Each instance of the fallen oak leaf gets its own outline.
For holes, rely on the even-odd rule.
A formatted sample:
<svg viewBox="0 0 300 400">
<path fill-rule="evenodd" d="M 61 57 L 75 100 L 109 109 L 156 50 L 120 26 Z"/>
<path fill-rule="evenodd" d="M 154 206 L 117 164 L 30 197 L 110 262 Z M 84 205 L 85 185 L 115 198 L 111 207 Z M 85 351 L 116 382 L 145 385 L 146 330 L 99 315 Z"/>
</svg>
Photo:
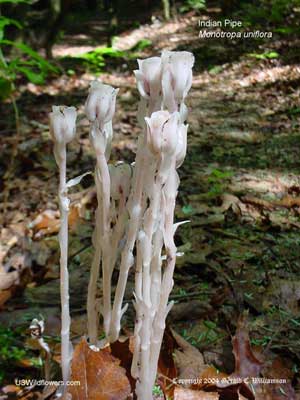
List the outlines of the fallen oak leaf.
<svg viewBox="0 0 300 400">
<path fill-rule="evenodd" d="M 72 400 L 123 400 L 127 399 L 131 392 L 131 387 L 124 368 L 119 365 L 120 361 L 110 354 L 109 350 L 103 349 L 96 351 L 90 348 L 84 337 L 79 344 L 75 348 L 71 365 L 71 380 L 80 382 L 79 386 L 70 386 L 69 392 L 72 396 Z"/>
<path fill-rule="evenodd" d="M 235 369 L 233 373 L 227 377 L 217 382 L 216 386 L 220 389 L 232 389 L 238 397 L 238 393 L 251 400 L 257 399 L 252 386 L 253 378 L 259 378 L 263 364 L 253 353 L 250 343 L 246 320 L 246 315 L 242 315 L 238 320 L 236 333 L 234 337 L 232 338 L 233 352 L 235 359 Z"/>
<path fill-rule="evenodd" d="M 186 340 L 173 330 L 171 329 L 172 334 L 176 342 L 180 349 L 174 349 L 174 355 L 175 365 L 179 372 L 178 379 L 196 380 L 202 373 L 207 367 L 204 361 L 203 355 L 199 351 L 199 350 L 186 341 Z"/>
<path fill-rule="evenodd" d="M 248 330 L 245 317 L 241 317 L 238 321 L 236 333 L 232 340 L 233 350 L 234 355 L 235 359 L 235 370 L 232 376 L 235 376 L 241 378 L 254 377 L 258 377 L 261 371 L 263 364 L 254 354 L 251 348 Z"/>
<path fill-rule="evenodd" d="M 126 375 L 130 383 L 132 392 L 134 392 L 135 388 L 135 380 L 131 375 L 131 367 L 133 355 L 132 347 L 133 345 L 134 337 L 132 336 L 128 337 L 124 337 L 120 336 L 120 338 L 115 342 L 110 344 L 111 352 L 111 354 L 119 360 L 120 360 L 120 366 L 124 368 L 126 372 Z"/>
</svg>

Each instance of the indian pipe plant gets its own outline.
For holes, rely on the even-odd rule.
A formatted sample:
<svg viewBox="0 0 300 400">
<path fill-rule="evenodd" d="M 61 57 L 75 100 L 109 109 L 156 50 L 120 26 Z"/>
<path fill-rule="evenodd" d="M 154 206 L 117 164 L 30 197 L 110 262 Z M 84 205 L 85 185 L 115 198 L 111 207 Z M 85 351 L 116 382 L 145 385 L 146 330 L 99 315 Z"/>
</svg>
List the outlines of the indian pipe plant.
<svg viewBox="0 0 300 400">
<path fill-rule="evenodd" d="M 95 214 L 95 228 L 92 238 L 94 253 L 91 268 L 87 302 L 88 336 L 90 344 L 98 347 L 104 344 L 98 340 L 100 315 L 101 315 L 107 344 L 119 340 L 122 318 L 129 304 L 124 305 L 124 297 L 129 271 L 134 267 L 135 275 L 135 286 L 133 294 L 135 311 L 134 350 L 131 373 L 136 380 L 136 395 L 139 400 L 150 400 L 155 382 L 159 355 L 165 327 L 166 318 L 173 304 L 168 299 L 173 286 L 173 277 L 176 260 L 176 248 L 174 237 L 177 227 L 184 222 L 174 223 L 174 213 L 179 183 L 177 170 L 184 161 L 187 145 L 187 109 L 185 99 L 191 87 L 194 56 L 189 52 L 178 52 L 164 51 L 161 56 L 138 61 L 139 69 L 134 71 L 140 96 L 137 117 L 141 130 L 138 140 L 135 162 L 130 165 L 120 162 L 115 165 L 108 164 L 113 134 L 112 122 L 118 89 L 96 81 L 91 83 L 85 106 L 85 113 L 90 123 L 90 139 L 96 160 L 94 174 L 98 204 Z M 61 317 L 62 321 L 61 340 L 62 371 L 64 386 L 62 393 L 66 398 L 66 382 L 70 377 L 70 364 L 72 356 L 72 346 L 70 340 L 70 323 L 67 255 L 68 251 L 68 219 L 69 201 L 66 190 L 79 181 L 81 177 L 66 182 L 66 145 L 74 138 L 76 129 L 76 111 L 74 107 L 54 106 L 50 118 L 50 130 L 54 143 L 54 155 L 60 171 L 59 190 L 59 202 L 61 221 L 59 236 L 61 255 L 60 261 L 61 281 Z M 100 305 L 97 299 L 97 288 L 101 269 L 102 297 Z M 118 269 L 117 288 L 112 292 L 112 274 Z"/>
</svg>

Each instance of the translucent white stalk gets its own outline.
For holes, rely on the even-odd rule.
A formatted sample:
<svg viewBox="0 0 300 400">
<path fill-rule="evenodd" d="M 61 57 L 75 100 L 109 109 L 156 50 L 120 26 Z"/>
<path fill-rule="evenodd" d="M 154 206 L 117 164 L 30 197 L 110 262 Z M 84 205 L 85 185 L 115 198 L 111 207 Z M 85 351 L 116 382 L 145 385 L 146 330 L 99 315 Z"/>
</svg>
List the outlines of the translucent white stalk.
<svg viewBox="0 0 300 400">
<path fill-rule="evenodd" d="M 60 153 L 61 159 L 59 167 L 60 171 L 59 190 L 58 199 L 59 197 L 60 221 L 59 240 L 61 257 L 60 255 L 60 279 L 62 316 L 61 319 L 61 359 L 62 373 L 64 384 L 64 392 L 67 388 L 66 383 L 69 379 L 70 375 L 70 363 L 71 359 L 70 346 L 70 325 L 69 294 L 69 284 L 68 261 L 68 222 L 69 200 L 66 194 L 67 193 L 66 184 L 66 148 L 65 145 Z"/>
<path fill-rule="evenodd" d="M 98 334 L 99 312 L 97 305 L 97 283 L 101 263 L 102 269 L 102 277 L 103 297 L 100 311 L 103 316 L 105 334 L 108 338 L 111 318 L 111 278 L 114 266 L 111 262 L 110 249 L 110 240 L 111 236 L 110 221 L 110 176 L 107 161 L 109 157 L 112 135 L 112 120 L 115 110 L 116 97 L 118 90 L 110 86 L 94 81 L 91 85 L 85 107 L 86 114 L 91 123 L 90 137 L 96 156 L 95 181 L 96 185 L 98 206 L 96 212 L 96 225 L 93 237 L 93 243 L 95 251 L 91 269 L 88 291 L 87 309 L 88 317 L 88 331 L 90 342 L 96 345 Z"/>
<path fill-rule="evenodd" d="M 69 200 L 67 196 L 66 165 L 66 145 L 75 137 L 76 117 L 76 111 L 74 107 L 53 106 L 53 110 L 50 114 L 50 132 L 54 142 L 54 155 L 59 168 L 59 189 L 58 193 L 60 216 L 59 245 L 60 245 L 60 284 L 61 306 L 61 359 L 62 375 L 64 384 L 63 391 L 63 395 L 66 396 L 67 385 L 70 375 L 70 363 L 72 355 L 72 346 L 70 340 L 70 327 L 69 292 L 68 254 L 68 224 Z"/>
<path fill-rule="evenodd" d="M 164 190 L 163 196 L 164 224 L 164 240 L 166 252 L 166 257 L 167 263 L 163 274 L 160 293 L 160 299 L 156 314 L 153 323 L 153 329 L 151 341 L 151 353 L 149 370 L 151 371 L 151 379 L 154 385 L 155 380 L 159 356 L 162 341 L 165 328 L 165 324 L 166 318 L 173 304 L 173 302 L 168 303 L 168 299 L 174 284 L 173 277 L 176 261 L 176 251 L 177 249 L 174 240 L 174 235 L 175 231 L 174 224 L 174 213 L 175 209 L 178 184 L 173 183 L 169 186 L 167 181 L 166 186 L 168 190 Z M 174 175 L 178 176 L 175 167 L 175 159 L 172 169 L 172 171 L 168 178 L 169 181 L 174 180 Z M 173 190 L 169 190 L 171 186 Z"/>
<path fill-rule="evenodd" d="M 155 313 L 155 308 L 152 302 L 153 298 L 153 294 L 151 293 L 153 277 L 151 271 L 151 264 L 153 245 L 158 244 L 153 242 L 153 237 L 158 220 L 160 205 L 160 201 L 162 186 L 161 182 L 154 182 L 151 189 L 153 196 L 150 201 L 150 205 L 144 216 L 144 233 L 143 238 L 140 243 L 142 258 L 142 269 L 141 273 L 142 279 L 142 291 L 141 298 L 136 297 L 136 307 L 140 314 L 139 316 L 141 327 L 137 333 L 136 331 L 135 352 L 140 354 L 135 356 L 135 359 L 139 360 L 140 370 L 138 374 L 138 379 L 136 385 L 136 393 L 139 399 L 151 398 L 153 384 L 149 370 L 149 365 L 151 345 L 152 324 Z"/>
<path fill-rule="evenodd" d="M 128 230 L 127 229 L 124 248 L 121 254 L 121 260 L 118 280 L 113 303 L 111 323 L 109 335 L 109 340 L 113 342 L 117 340 L 119 336 L 121 327 L 121 320 L 123 315 L 127 308 L 127 305 L 122 307 L 128 277 L 128 273 L 134 262 L 133 251 L 140 222 L 140 218 L 142 210 L 142 199 L 144 168 L 138 168 L 143 162 L 143 155 L 141 155 L 141 159 L 136 161 L 138 161 L 134 171 L 133 184 L 128 210 L 129 215 Z"/>
<path fill-rule="evenodd" d="M 95 180 L 96 184 L 96 190 L 98 206 L 95 212 L 95 229 L 92 237 L 92 241 L 95 251 L 92 263 L 90 274 L 90 278 L 88 288 L 87 307 L 88 329 L 88 335 L 90 343 L 95 345 L 97 343 L 98 335 L 99 314 L 98 305 L 96 300 L 97 294 L 97 285 L 99 274 L 101 258 L 101 233 L 100 228 L 102 219 L 101 212 L 101 186 L 96 178 Z"/>
<path fill-rule="evenodd" d="M 109 216 L 110 212 L 110 179 L 108 165 L 104 154 L 96 154 L 97 157 L 96 178 L 101 186 L 102 196 L 101 206 L 102 206 L 101 214 L 102 220 L 100 225 L 103 230 L 101 233 L 102 265 L 103 300 L 102 309 L 101 311 L 103 316 L 104 324 L 104 332 L 108 338 L 111 318 L 111 284 L 112 270 L 110 260 L 110 220 Z"/>
<path fill-rule="evenodd" d="M 96 212 L 96 224 L 93 243 L 94 243 L 95 251 L 91 269 L 88 296 L 88 325 L 90 342 L 96 345 L 98 334 L 98 323 L 99 313 L 97 309 L 96 295 L 97 289 L 97 281 L 99 273 L 100 262 L 102 262 L 103 301 L 101 307 L 101 312 L 103 316 L 104 326 L 104 330 L 107 336 L 109 332 L 111 313 L 111 278 L 112 272 L 110 260 L 110 179 L 109 170 L 105 154 L 106 144 L 104 138 L 106 137 L 105 124 L 102 130 L 97 120 L 92 123 L 90 138 L 96 154 L 95 178 L 97 195 L 98 206 Z"/>
</svg>

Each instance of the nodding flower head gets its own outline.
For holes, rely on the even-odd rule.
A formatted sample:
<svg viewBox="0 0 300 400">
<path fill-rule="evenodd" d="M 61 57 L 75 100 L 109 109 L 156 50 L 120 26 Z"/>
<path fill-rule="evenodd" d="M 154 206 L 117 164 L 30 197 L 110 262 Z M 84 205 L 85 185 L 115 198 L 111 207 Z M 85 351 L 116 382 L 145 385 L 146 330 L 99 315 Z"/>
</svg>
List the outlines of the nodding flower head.
<svg viewBox="0 0 300 400">
<path fill-rule="evenodd" d="M 88 119 L 92 122 L 97 120 L 101 129 L 103 128 L 106 123 L 111 121 L 115 112 L 116 97 L 119 89 L 115 89 L 109 85 L 103 84 L 97 81 L 93 81 L 90 86 L 89 93 L 88 97 L 85 104 L 85 112 Z"/>
<path fill-rule="evenodd" d="M 161 57 L 151 57 L 144 60 L 138 59 L 138 63 L 139 69 L 134 71 L 136 78 L 137 82 L 137 86 L 141 96 L 147 99 L 151 97 L 153 98 L 159 96 L 161 91 Z"/>
<path fill-rule="evenodd" d="M 50 119 L 50 133 L 54 141 L 58 144 L 66 144 L 70 142 L 74 138 L 76 134 L 76 123 L 77 113 L 75 107 L 53 106 L 52 111 L 49 115 Z"/>
<path fill-rule="evenodd" d="M 150 118 L 145 118 L 147 126 L 147 142 L 150 150 L 154 155 L 165 154 L 171 155 L 175 153 L 178 140 L 178 126 L 179 114 L 176 112 L 171 114 L 167 111 L 159 111 L 152 113 Z"/>
<path fill-rule="evenodd" d="M 194 64 L 194 57 L 192 53 L 184 51 L 180 52 L 164 51 L 162 54 L 162 90 L 164 103 L 171 113 L 178 110 L 178 105 L 185 99 L 192 84 L 192 68 Z"/>
</svg>

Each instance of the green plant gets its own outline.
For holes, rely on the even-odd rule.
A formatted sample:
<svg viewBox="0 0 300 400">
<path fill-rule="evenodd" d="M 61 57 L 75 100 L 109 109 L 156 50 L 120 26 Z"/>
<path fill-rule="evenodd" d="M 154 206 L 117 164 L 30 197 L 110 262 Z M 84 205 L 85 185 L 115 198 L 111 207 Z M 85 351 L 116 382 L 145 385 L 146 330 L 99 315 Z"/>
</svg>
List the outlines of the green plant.
<svg viewBox="0 0 300 400">
<path fill-rule="evenodd" d="M 279 56 L 279 54 L 277 52 L 273 51 L 268 51 L 270 52 L 265 52 L 261 54 L 255 53 L 249 53 L 248 56 L 254 58 L 261 60 L 273 59 L 277 59 Z"/>
<path fill-rule="evenodd" d="M 92 71 L 97 73 L 102 72 L 104 68 L 106 63 L 106 59 L 111 58 L 121 58 L 125 57 L 125 52 L 116 49 L 112 47 L 101 47 L 92 51 L 85 53 L 73 58 L 84 61 L 84 62 L 88 68 Z"/>
<path fill-rule="evenodd" d="M 241 16 L 244 21 L 250 23 L 250 25 L 258 23 L 264 23 L 266 20 L 273 24 L 277 24 L 284 21 L 285 17 L 289 16 L 293 9 L 299 7 L 300 1 L 298 0 L 264 0 L 259 2 L 259 6 L 253 4 L 253 2 L 246 2 L 243 4 L 241 4 Z"/>
<path fill-rule="evenodd" d="M 232 177 L 233 173 L 230 171 L 224 171 L 224 172 L 217 169 L 214 169 L 209 176 L 207 180 L 210 185 L 210 187 L 208 193 L 207 192 L 208 197 L 214 198 L 220 195 L 224 192 L 225 184 L 228 179 Z"/>
<path fill-rule="evenodd" d="M 0 383 L 4 379 L 7 369 L 9 369 L 14 362 L 19 361 L 26 355 L 26 351 L 20 347 L 18 340 L 19 333 L 10 329 L 5 328 L 1 327 L 0 330 L 0 362 L 1 366 L 0 375 Z"/>
<path fill-rule="evenodd" d="M 18 29 L 22 29 L 22 25 L 19 21 L 0 15 L 0 44 L 2 48 L 0 50 L 0 94 L 2 100 L 10 96 L 15 89 L 15 80 L 21 75 L 34 84 L 40 84 L 44 83 L 45 77 L 51 72 L 58 72 L 57 68 L 52 65 L 25 43 L 9 40 L 5 36 L 5 28 L 8 26 L 13 26 Z M 23 3 L 31 3 L 27 0 L 0 0 L 0 4 L 5 3 L 12 3 L 16 4 Z M 10 57 L 12 56 L 3 52 L 3 45 L 5 49 L 16 48 L 18 55 Z"/>
<path fill-rule="evenodd" d="M 206 0 L 186 0 L 184 3 L 184 5 L 180 7 L 179 11 L 182 13 L 185 12 L 192 10 L 198 11 L 206 8 Z"/>
<path fill-rule="evenodd" d="M 138 52 L 142 51 L 146 48 L 151 46 L 152 45 L 152 41 L 148 39 L 141 39 L 130 49 L 131 51 Z"/>
<path fill-rule="evenodd" d="M 18 106 L 14 94 L 16 87 L 16 81 L 18 77 L 22 76 L 34 84 L 42 84 L 49 72 L 57 73 L 58 69 L 52 65 L 25 43 L 9 40 L 5 36 L 5 27 L 12 25 L 19 29 L 23 29 L 20 22 L 0 15 L 0 100 L 4 100 L 10 98 L 13 107 L 14 113 L 16 133 L 16 139 L 13 146 L 9 165 L 4 178 L 8 182 L 12 174 L 14 162 L 17 156 L 18 150 L 18 145 L 20 138 L 20 123 Z M 15 4 L 26 3 L 32 3 L 28 0 L 0 0 L 0 5 L 4 3 L 11 3 Z M 9 190 L 5 190 L 4 195 L 4 211 L 6 206 L 8 200 Z M 16 50 L 16 55 L 11 55 L 8 49 L 13 48 Z M 2 51 L 4 45 L 6 52 Z"/>
<path fill-rule="evenodd" d="M 163 392 L 159 385 L 155 385 L 153 388 L 152 393 L 153 395 L 158 396 L 163 396 Z"/>
</svg>

